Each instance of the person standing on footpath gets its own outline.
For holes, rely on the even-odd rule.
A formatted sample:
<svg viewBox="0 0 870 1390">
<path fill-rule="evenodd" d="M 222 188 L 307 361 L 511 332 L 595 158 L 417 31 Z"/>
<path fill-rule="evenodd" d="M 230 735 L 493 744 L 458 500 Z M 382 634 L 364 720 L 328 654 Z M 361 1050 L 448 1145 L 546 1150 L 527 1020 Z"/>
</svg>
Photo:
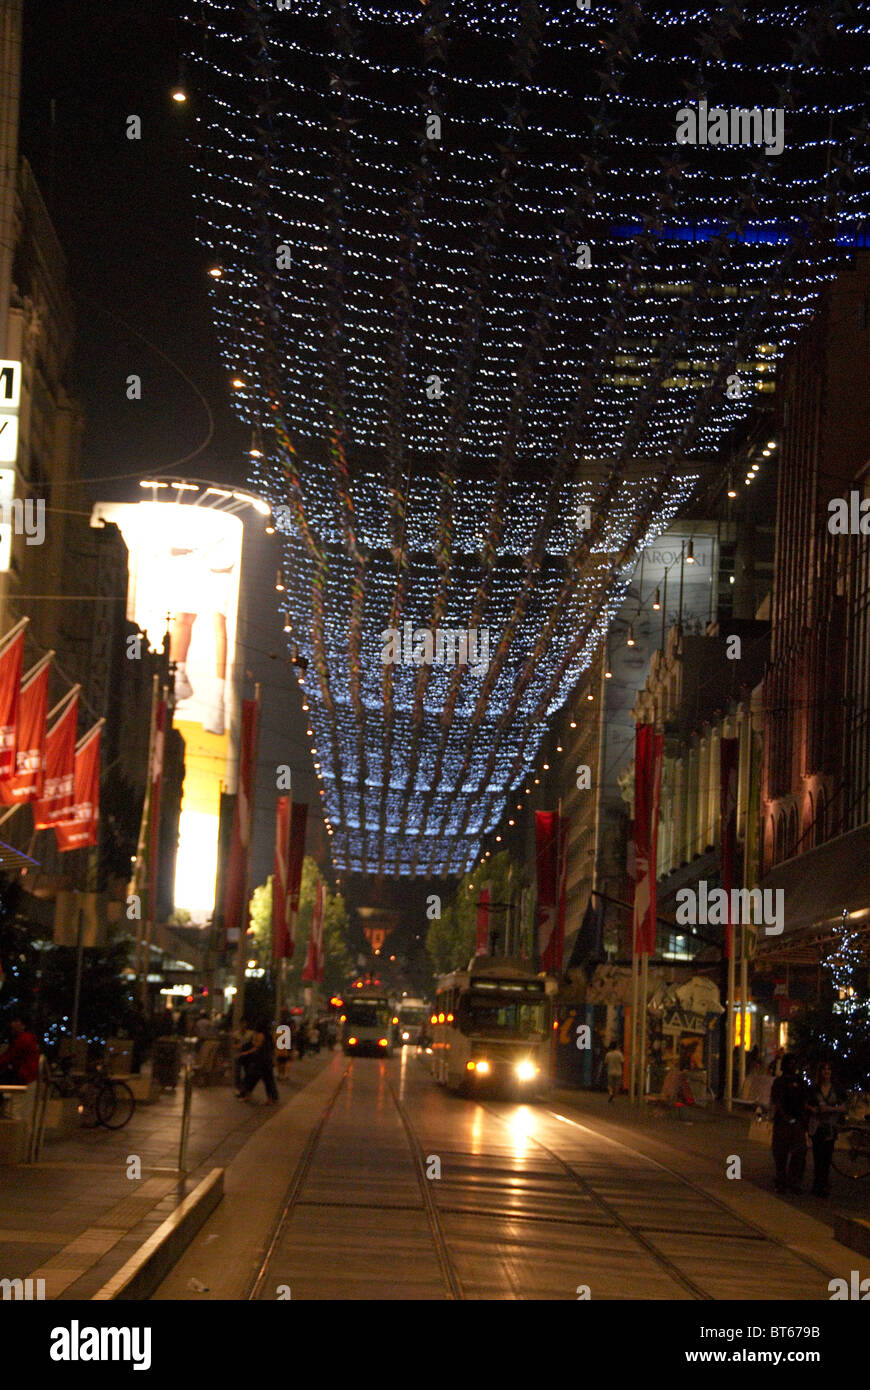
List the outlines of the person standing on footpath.
<svg viewBox="0 0 870 1390">
<path fill-rule="evenodd" d="M 770 1102 L 773 1118 L 772 1152 L 776 1170 L 775 1190 L 799 1195 L 806 1162 L 807 1136 L 807 1109 L 808 1089 L 803 1079 L 797 1072 L 796 1058 L 791 1054 L 783 1056 L 781 1073 L 774 1081 L 771 1088 Z"/>
<path fill-rule="evenodd" d="M 834 1085 L 832 1067 L 829 1061 L 823 1061 L 817 1068 L 815 1082 L 810 1091 L 807 1106 L 811 1116 L 809 1130 L 813 1148 L 814 1176 L 812 1194 L 823 1197 L 829 1196 L 829 1176 L 837 1132 L 837 1122 L 845 1108 L 845 1095 Z"/>
</svg>

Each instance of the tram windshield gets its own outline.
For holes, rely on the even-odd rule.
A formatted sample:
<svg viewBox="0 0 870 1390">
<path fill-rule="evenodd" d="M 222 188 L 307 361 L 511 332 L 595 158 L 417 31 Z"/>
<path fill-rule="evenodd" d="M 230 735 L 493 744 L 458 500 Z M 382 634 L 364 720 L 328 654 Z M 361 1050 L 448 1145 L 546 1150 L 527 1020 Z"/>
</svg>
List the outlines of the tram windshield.
<svg viewBox="0 0 870 1390">
<path fill-rule="evenodd" d="M 471 995 L 463 998 L 460 1013 L 460 1023 L 463 1031 L 467 1033 L 508 1036 L 525 1039 L 544 1035 L 546 1027 L 546 1006 L 544 1002 L 518 1001 L 504 1001 L 488 998 L 479 998 Z"/>
<path fill-rule="evenodd" d="M 399 1015 L 403 1022 L 407 1022 L 416 1024 L 425 1022 L 429 1018 L 430 1011 L 428 1007 L 414 1007 L 400 1006 L 399 1011 Z"/>
<path fill-rule="evenodd" d="M 388 1007 L 377 1002 L 369 1002 L 360 1000 L 348 1001 L 346 1012 L 347 1023 L 359 1028 L 366 1027 L 380 1027 L 384 1028 L 389 1025 L 391 1017 L 390 1011 Z"/>
</svg>

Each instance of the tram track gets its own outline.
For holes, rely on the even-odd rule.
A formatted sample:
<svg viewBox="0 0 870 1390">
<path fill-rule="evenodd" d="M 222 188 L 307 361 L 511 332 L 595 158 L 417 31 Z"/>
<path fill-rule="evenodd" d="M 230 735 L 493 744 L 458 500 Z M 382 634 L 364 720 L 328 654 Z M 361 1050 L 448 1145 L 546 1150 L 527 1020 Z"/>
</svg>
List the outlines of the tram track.
<svg viewBox="0 0 870 1390">
<path fill-rule="evenodd" d="M 597 1191 L 592 1182 L 577 1171 L 571 1163 L 542 1140 L 533 1135 L 525 1136 L 559 1166 L 569 1179 L 618 1227 L 646 1251 L 667 1274 L 700 1301 L 717 1301 L 716 1295 L 706 1290 L 658 1248 L 649 1237 L 657 1232 L 642 1229 L 622 1215 L 610 1200 Z M 675 1170 L 630 1145 L 611 1137 L 545 1107 L 544 1112 L 552 1118 L 586 1132 L 597 1141 L 613 1145 L 668 1175 L 744 1227 L 748 1234 L 729 1237 L 771 1244 L 828 1279 L 830 1272 L 823 1266 L 789 1245 L 754 1222 L 736 1212 L 726 1203 Z M 506 1127 L 513 1128 L 511 1120 L 482 1103 L 481 1108 Z M 671 1234 L 670 1228 L 660 1228 L 660 1233 Z"/>
<path fill-rule="evenodd" d="M 570 1180 L 578 1186 L 583 1194 L 599 1208 L 615 1226 L 619 1227 L 665 1270 L 669 1277 L 691 1293 L 695 1299 L 704 1301 L 713 1300 L 714 1296 L 703 1289 L 657 1248 L 638 1227 L 620 1214 L 611 1202 L 597 1191 L 589 1181 L 576 1172 L 569 1162 L 534 1135 L 528 1135 L 529 1139 L 563 1170 Z M 481 1109 L 506 1126 L 511 1127 L 511 1122 L 486 1105 L 482 1105 Z"/>
<path fill-rule="evenodd" d="M 300 1206 L 329 1208 L 338 1204 L 303 1197 L 306 1182 L 317 1150 L 336 1103 L 353 1068 L 352 1060 L 344 1069 L 337 1085 L 328 1100 L 318 1122 L 310 1133 L 295 1167 L 283 1199 L 280 1213 L 274 1224 L 270 1239 L 246 1295 L 247 1302 L 259 1299 L 268 1281 L 273 1259 L 281 1244 L 295 1210 Z M 404 1106 L 391 1079 L 387 1076 L 387 1087 L 404 1132 L 440 1274 L 448 1300 L 464 1300 L 466 1295 L 448 1248 L 438 1211 L 432 1197 L 426 1174 L 426 1159 Z M 419 1211 L 417 1206 L 391 1204 L 390 1211 Z M 369 1209 L 385 1210 L 375 1204 L 356 1203 Z"/>
<path fill-rule="evenodd" d="M 689 1178 L 659 1160 L 653 1158 L 623 1141 L 614 1138 L 557 1112 L 547 1109 L 546 1113 L 558 1120 L 594 1135 L 596 1139 L 609 1143 L 659 1169 L 694 1192 L 705 1201 L 710 1203 L 746 1228 L 751 1234 L 742 1238 L 765 1241 L 777 1247 L 823 1276 L 826 1280 L 830 1277 L 831 1271 L 802 1252 L 795 1249 L 752 1220 L 738 1213 L 726 1202 L 708 1191 Z"/>
<path fill-rule="evenodd" d="M 253 1301 L 259 1298 L 266 1281 L 270 1265 L 292 1214 L 299 1201 L 302 1190 L 317 1148 L 329 1117 L 351 1071 L 352 1063 L 348 1064 L 343 1070 L 337 1086 L 329 1098 L 318 1122 L 309 1135 L 302 1153 L 299 1158 L 282 1202 L 281 1212 L 276 1222 L 265 1253 L 246 1295 L 247 1301 Z"/>
</svg>

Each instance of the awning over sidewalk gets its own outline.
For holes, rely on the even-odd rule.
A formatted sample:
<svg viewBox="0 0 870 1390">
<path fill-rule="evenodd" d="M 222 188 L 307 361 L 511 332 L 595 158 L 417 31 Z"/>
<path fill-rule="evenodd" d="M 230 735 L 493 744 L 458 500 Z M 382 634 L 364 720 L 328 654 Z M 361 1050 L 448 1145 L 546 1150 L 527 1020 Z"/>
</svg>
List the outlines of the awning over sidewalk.
<svg viewBox="0 0 870 1390">
<path fill-rule="evenodd" d="M 23 868 L 39 868 L 38 861 L 0 840 L 0 871 L 16 871 Z"/>
<path fill-rule="evenodd" d="M 827 935 L 841 922 L 844 910 L 849 914 L 861 914 L 852 918 L 856 925 L 864 917 L 870 918 L 870 826 L 863 826 L 776 866 L 763 879 L 761 885 L 764 889 L 782 890 L 784 894 L 784 932 L 780 938 L 768 938 L 766 943 L 771 953 L 797 939 Z"/>
</svg>

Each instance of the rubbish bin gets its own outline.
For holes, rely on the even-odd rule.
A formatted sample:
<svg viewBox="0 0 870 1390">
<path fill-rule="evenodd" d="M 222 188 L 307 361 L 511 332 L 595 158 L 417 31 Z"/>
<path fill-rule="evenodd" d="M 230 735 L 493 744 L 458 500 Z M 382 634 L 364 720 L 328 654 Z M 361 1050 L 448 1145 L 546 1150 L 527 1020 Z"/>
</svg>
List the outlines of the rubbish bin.
<svg viewBox="0 0 870 1390">
<path fill-rule="evenodd" d="M 176 1088 L 180 1072 L 181 1053 L 180 1044 L 181 1040 L 174 1037 L 158 1038 L 154 1044 L 152 1067 L 152 1073 L 155 1081 L 163 1088 Z"/>
</svg>

